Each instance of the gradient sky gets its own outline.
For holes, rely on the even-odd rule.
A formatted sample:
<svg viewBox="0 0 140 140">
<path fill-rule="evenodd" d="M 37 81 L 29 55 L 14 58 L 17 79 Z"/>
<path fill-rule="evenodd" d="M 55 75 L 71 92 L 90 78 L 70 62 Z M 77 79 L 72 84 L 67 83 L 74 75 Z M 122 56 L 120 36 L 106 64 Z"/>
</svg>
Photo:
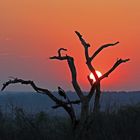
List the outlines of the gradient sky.
<svg viewBox="0 0 140 140">
<path fill-rule="evenodd" d="M 85 61 L 83 48 L 74 32 L 76 30 L 80 31 L 84 38 L 93 46 L 89 49 L 91 53 L 103 44 L 120 41 L 120 44 L 105 50 L 99 55 L 97 57 L 94 62 L 95 68 L 103 73 L 109 69 L 118 58 L 129 58 L 132 60 L 126 64 L 123 64 L 112 73 L 109 78 L 102 81 L 102 90 L 140 90 L 140 43 L 139 39 L 140 35 L 140 0 L 64 0 L 1 0 L 0 3 L 0 79 L 0 84 L 7 80 L 8 76 L 12 76 L 21 78 L 34 80 L 39 86 L 47 88 L 51 90 L 56 90 L 58 85 L 63 87 L 66 90 L 72 90 L 70 73 L 66 62 L 49 60 L 48 57 L 55 55 L 58 48 L 63 47 L 68 49 L 68 54 L 74 56 L 76 65 L 77 65 L 78 77 L 79 82 L 83 90 L 88 90 L 89 86 L 86 77 L 89 72 L 85 64 Z M 19 89 L 28 90 L 31 88 L 24 88 L 20 85 Z M 19 86 L 13 87 L 15 88 L 10 87 L 9 90 L 15 89 Z"/>
</svg>

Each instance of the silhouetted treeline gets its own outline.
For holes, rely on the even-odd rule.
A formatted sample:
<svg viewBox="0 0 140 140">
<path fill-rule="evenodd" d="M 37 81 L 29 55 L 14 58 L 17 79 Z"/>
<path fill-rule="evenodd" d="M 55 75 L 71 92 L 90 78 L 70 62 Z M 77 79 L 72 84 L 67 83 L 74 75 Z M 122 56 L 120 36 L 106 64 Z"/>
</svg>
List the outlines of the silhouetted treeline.
<svg viewBox="0 0 140 140">
<path fill-rule="evenodd" d="M 75 134 L 78 134 L 74 132 L 73 131 L 71 124 L 69 120 L 63 117 L 51 117 L 47 114 L 45 112 L 41 112 L 34 115 L 28 114 L 22 109 L 17 107 L 12 110 L 11 115 L 0 112 L 0 140 L 67 140 L 74 140 Z M 138 105 L 128 106 L 124 106 L 117 110 L 112 111 L 108 109 L 106 109 L 106 111 L 91 115 L 85 123 L 83 128 L 84 128 L 83 132 L 79 138 L 81 140 L 135 140 L 139 140 L 140 138 L 140 104 L 136 104 Z"/>
</svg>

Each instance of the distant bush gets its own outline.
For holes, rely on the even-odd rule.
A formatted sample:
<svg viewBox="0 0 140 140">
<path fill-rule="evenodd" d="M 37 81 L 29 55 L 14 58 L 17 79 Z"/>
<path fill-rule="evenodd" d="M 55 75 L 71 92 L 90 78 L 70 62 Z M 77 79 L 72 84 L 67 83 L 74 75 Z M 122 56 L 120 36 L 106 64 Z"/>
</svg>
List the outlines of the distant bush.
<svg viewBox="0 0 140 140">
<path fill-rule="evenodd" d="M 60 117 L 53 117 L 47 116 L 49 115 L 44 112 L 41 112 L 34 115 L 25 113 L 25 111 L 21 108 L 17 108 L 17 106 L 14 110 L 14 116 L 9 114 L 3 114 L 0 110 L 0 140 L 53 140 L 66 139 L 66 138 L 69 140 L 67 137 L 72 134 L 70 134 L 71 128 L 70 121 Z"/>
<path fill-rule="evenodd" d="M 83 135 L 82 134 L 81 139 L 97 140 L 140 140 L 140 104 L 139 104 L 131 106 L 129 105 L 121 107 L 119 110 L 115 111 L 100 112 L 100 113 L 91 115 L 88 120 L 85 124 L 84 129 L 85 127 Z"/>
<path fill-rule="evenodd" d="M 19 108 L 15 108 L 14 111 L 14 116 L 11 117 L 11 116 L 7 114 L 3 114 L 0 110 L 0 140 L 73 140 L 75 134 L 78 130 L 74 132 L 71 126 L 70 120 L 68 120 L 64 117 L 52 117 L 45 113 L 46 112 L 41 112 L 34 115 L 30 114 L 27 114 L 23 109 Z M 138 105 L 129 106 L 125 106 L 116 111 L 109 111 L 101 112 L 97 114 L 92 114 L 88 119 L 83 126 L 83 131 L 78 139 L 83 140 L 140 140 L 140 104 L 136 104 Z"/>
</svg>

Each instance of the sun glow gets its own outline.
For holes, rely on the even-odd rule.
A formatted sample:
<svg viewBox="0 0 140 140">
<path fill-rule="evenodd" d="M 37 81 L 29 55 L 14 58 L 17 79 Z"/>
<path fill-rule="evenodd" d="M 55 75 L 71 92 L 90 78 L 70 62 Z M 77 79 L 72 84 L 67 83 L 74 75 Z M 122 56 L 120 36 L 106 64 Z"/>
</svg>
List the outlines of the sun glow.
<svg viewBox="0 0 140 140">
<path fill-rule="evenodd" d="M 97 80 L 95 78 L 93 74 L 94 73 L 90 73 L 90 79 L 94 80 L 92 81 L 94 82 Z M 102 74 L 101 72 L 96 70 L 96 73 L 99 78 L 100 76 L 101 78 Z"/>
</svg>

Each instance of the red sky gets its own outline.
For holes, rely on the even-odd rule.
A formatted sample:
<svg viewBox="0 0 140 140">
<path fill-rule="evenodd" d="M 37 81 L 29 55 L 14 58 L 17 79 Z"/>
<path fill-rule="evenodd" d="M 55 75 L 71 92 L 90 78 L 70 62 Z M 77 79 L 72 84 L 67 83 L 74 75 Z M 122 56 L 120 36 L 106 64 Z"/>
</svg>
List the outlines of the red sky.
<svg viewBox="0 0 140 140">
<path fill-rule="evenodd" d="M 84 90 L 88 90 L 88 83 L 86 77 L 89 72 L 85 64 L 83 48 L 80 43 L 74 32 L 76 30 L 80 31 L 86 40 L 91 44 L 90 53 L 91 53 L 103 44 L 120 41 L 120 44 L 114 47 L 105 50 L 97 57 L 93 63 L 97 69 L 103 73 L 107 71 L 113 64 L 117 58 L 131 58 L 130 62 L 122 65 L 111 74 L 110 77 L 102 82 L 102 90 L 140 90 L 139 84 L 140 82 L 140 54 L 139 56 L 140 48 L 139 49 L 140 43 L 139 39 L 140 35 L 140 1 L 138 0 L 85 0 L 19 0 L 1 0 L 0 3 L 0 76 L 0 85 L 4 81 L 8 79 L 8 76 L 13 76 L 25 79 L 33 79 L 39 86 L 46 87 L 51 90 L 56 90 L 58 85 L 63 87 L 66 90 L 72 90 L 70 73 L 66 62 L 52 61 L 48 59 L 51 56 L 55 55 L 58 48 L 63 47 L 68 49 L 68 54 L 73 56 L 75 58 L 75 62 L 77 66 L 78 78 L 80 84 Z M 20 89 L 24 89 L 21 86 Z"/>
</svg>

